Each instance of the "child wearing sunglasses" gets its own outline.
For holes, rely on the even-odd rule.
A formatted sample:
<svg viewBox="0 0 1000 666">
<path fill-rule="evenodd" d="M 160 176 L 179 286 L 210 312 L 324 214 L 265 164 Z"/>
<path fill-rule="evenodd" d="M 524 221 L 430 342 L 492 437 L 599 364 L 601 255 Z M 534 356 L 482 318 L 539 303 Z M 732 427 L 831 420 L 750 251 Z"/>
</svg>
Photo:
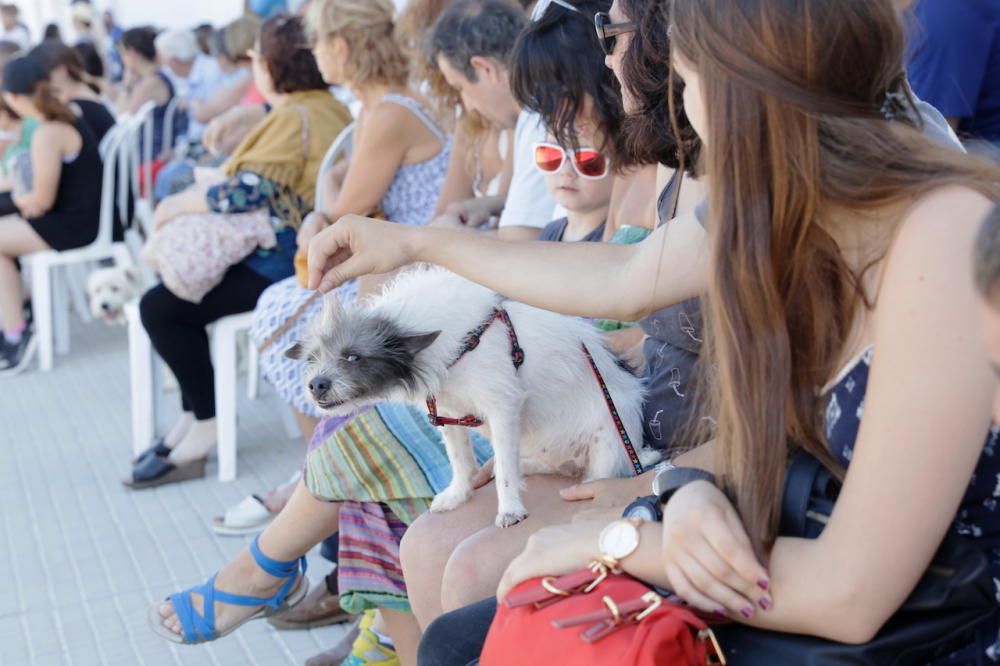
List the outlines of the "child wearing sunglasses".
<svg viewBox="0 0 1000 666">
<path fill-rule="evenodd" d="M 555 201 L 566 210 L 566 217 L 551 222 L 541 232 L 540 239 L 551 241 L 572 241 L 595 242 L 602 239 L 611 199 L 614 178 L 610 176 L 610 164 L 608 158 L 596 149 L 583 145 L 575 149 L 562 146 L 549 135 L 545 141 L 534 144 L 533 151 L 535 168 L 544 175 L 546 186 Z"/>
</svg>

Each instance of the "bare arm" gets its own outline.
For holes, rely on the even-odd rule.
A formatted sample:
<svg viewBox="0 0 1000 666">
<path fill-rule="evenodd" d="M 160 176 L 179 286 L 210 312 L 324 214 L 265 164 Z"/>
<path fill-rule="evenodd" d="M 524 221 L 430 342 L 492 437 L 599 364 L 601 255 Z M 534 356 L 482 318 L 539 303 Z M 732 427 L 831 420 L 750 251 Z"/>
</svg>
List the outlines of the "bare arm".
<svg viewBox="0 0 1000 666">
<path fill-rule="evenodd" d="M 327 291 L 352 278 L 372 272 L 386 272 L 414 262 L 435 263 L 516 300 L 545 309 L 574 315 L 634 321 L 647 314 L 701 293 L 707 285 L 706 233 L 692 213 L 659 228 L 640 244 L 632 244 L 515 242 L 487 236 L 434 228 L 414 229 L 354 216 L 345 217 L 315 238 L 309 247 L 310 286 Z"/>
<path fill-rule="evenodd" d="M 137 112 L 147 101 L 153 101 L 158 105 L 164 104 L 169 94 L 163 82 L 157 76 L 150 76 L 136 84 L 132 89 L 120 102 L 117 109 L 120 114 L 131 114 Z"/>
<path fill-rule="evenodd" d="M 198 102 L 193 105 L 196 122 L 205 124 L 238 105 L 249 89 L 252 77 L 248 74 L 219 91 L 203 102 Z"/>
<path fill-rule="evenodd" d="M 868 641 L 901 605 L 927 567 L 955 515 L 982 450 L 990 420 L 990 400 L 994 382 L 985 350 L 978 340 L 977 299 L 971 277 L 971 249 L 978 222 L 990 208 L 987 200 L 977 195 L 954 189 L 929 195 L 903 225 L 888 258 L 874 318 L 874 358 L 866 395 L 864 416 L 845 483 L 828 526 L 818 540 L 779 538 L 772 551 L 769 569 L 773 609 L 755 613 L 747 623 L 764 628 L 814 635 L 850 644 Z M 648 535 L 654 546 L 625 568 L 642 579 L 672 587 L 662 565 L 653 562 L 652 550 L 658 542 L 655 534 Z M 700 489 L 693 485 L 675 494 L 665 513 L 663 544 L 672 528 L 673 503 L 687 493 L 722 494 L 704 483 Z M 710 503 L 688 514 L 688 519 L 704 521 L 715 505 Z"/>
</svg>

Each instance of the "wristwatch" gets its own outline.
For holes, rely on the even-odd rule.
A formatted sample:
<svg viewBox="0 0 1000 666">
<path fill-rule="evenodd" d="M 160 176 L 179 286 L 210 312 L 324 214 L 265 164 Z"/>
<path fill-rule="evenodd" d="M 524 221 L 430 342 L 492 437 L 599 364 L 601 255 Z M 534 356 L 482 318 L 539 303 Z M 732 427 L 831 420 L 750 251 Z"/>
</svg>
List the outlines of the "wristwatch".
<svg viewBox="0 0 1000 666">
<path fill-rule="evenodd" d="M 620 571 L 620 561 L 632 554 L 638 547 L 640 540 L 640 534 L 639 527 L 645 522 L 642 518 L 631 517 L 616 520 L 604 528 L 599 537 L 598 544 L 601 555 L 600 560 L 613 571 Z"/>
<path fill-rule="evenodd" d="M 652 496 L 638 497 L 631 503 L 627 506 L 622 515 L 623 518 L 640 518 L 648 522 L 662 522 L 662 512 L 660 508 L 657 495 L 650 495 Z"/>
<path fill-rule="evenodd" d="M 684 486 L 696 481 L 707 481 L 714 485 L 716 481 L 714 475 L 702 469 L 686 467 L 674 467 L 658 474 L 654 480 L 654 491 L 658 496 L 658 503 L 661 507 L 666 504 L 675 492 Z"/>
</svg>

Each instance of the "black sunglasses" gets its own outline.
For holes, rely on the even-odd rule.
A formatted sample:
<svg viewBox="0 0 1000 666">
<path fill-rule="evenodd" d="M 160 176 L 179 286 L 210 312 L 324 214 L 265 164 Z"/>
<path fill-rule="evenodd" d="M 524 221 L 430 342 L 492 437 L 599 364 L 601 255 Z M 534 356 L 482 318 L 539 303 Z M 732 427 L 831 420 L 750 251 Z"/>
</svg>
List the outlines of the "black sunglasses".
<svg viewBox="0 0 1000 666">
<path fill-rule="evenodd" d="M 636 28 L 636 24 L 632 22 L 613 23 L 608 13 L 604 12 L 597 12 L 594 18 L 596 31 L 601 48 L 605 55 L 612 55 L 616 44 L 616 37 L 619 35 L 634 32 Z"/>
</svg>

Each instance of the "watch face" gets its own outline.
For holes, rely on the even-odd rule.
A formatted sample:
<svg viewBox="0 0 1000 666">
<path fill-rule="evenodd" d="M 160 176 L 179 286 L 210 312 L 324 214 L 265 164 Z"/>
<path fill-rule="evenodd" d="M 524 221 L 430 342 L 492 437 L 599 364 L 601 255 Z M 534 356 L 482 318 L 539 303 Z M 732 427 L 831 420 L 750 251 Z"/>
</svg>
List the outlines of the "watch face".
<svg viewBox="0 0 1000 666">
<path fill-rule="evenodd" d="M 658 522 L 658 518 L 653 507 L 649 504 L 645 503 L 635 502 L 628 510 L 624 516 L 628 518 L 639 518 L 647 522 Z"/>
<path fill-rule="evenodd" d="M 625 558 L 637 548 L 639 541 L 639 532 L 635 525 L 625 519 L 609 524 L 601 534 L 599 545 L 602 553 L 618 560 Z"/>
</svg>

